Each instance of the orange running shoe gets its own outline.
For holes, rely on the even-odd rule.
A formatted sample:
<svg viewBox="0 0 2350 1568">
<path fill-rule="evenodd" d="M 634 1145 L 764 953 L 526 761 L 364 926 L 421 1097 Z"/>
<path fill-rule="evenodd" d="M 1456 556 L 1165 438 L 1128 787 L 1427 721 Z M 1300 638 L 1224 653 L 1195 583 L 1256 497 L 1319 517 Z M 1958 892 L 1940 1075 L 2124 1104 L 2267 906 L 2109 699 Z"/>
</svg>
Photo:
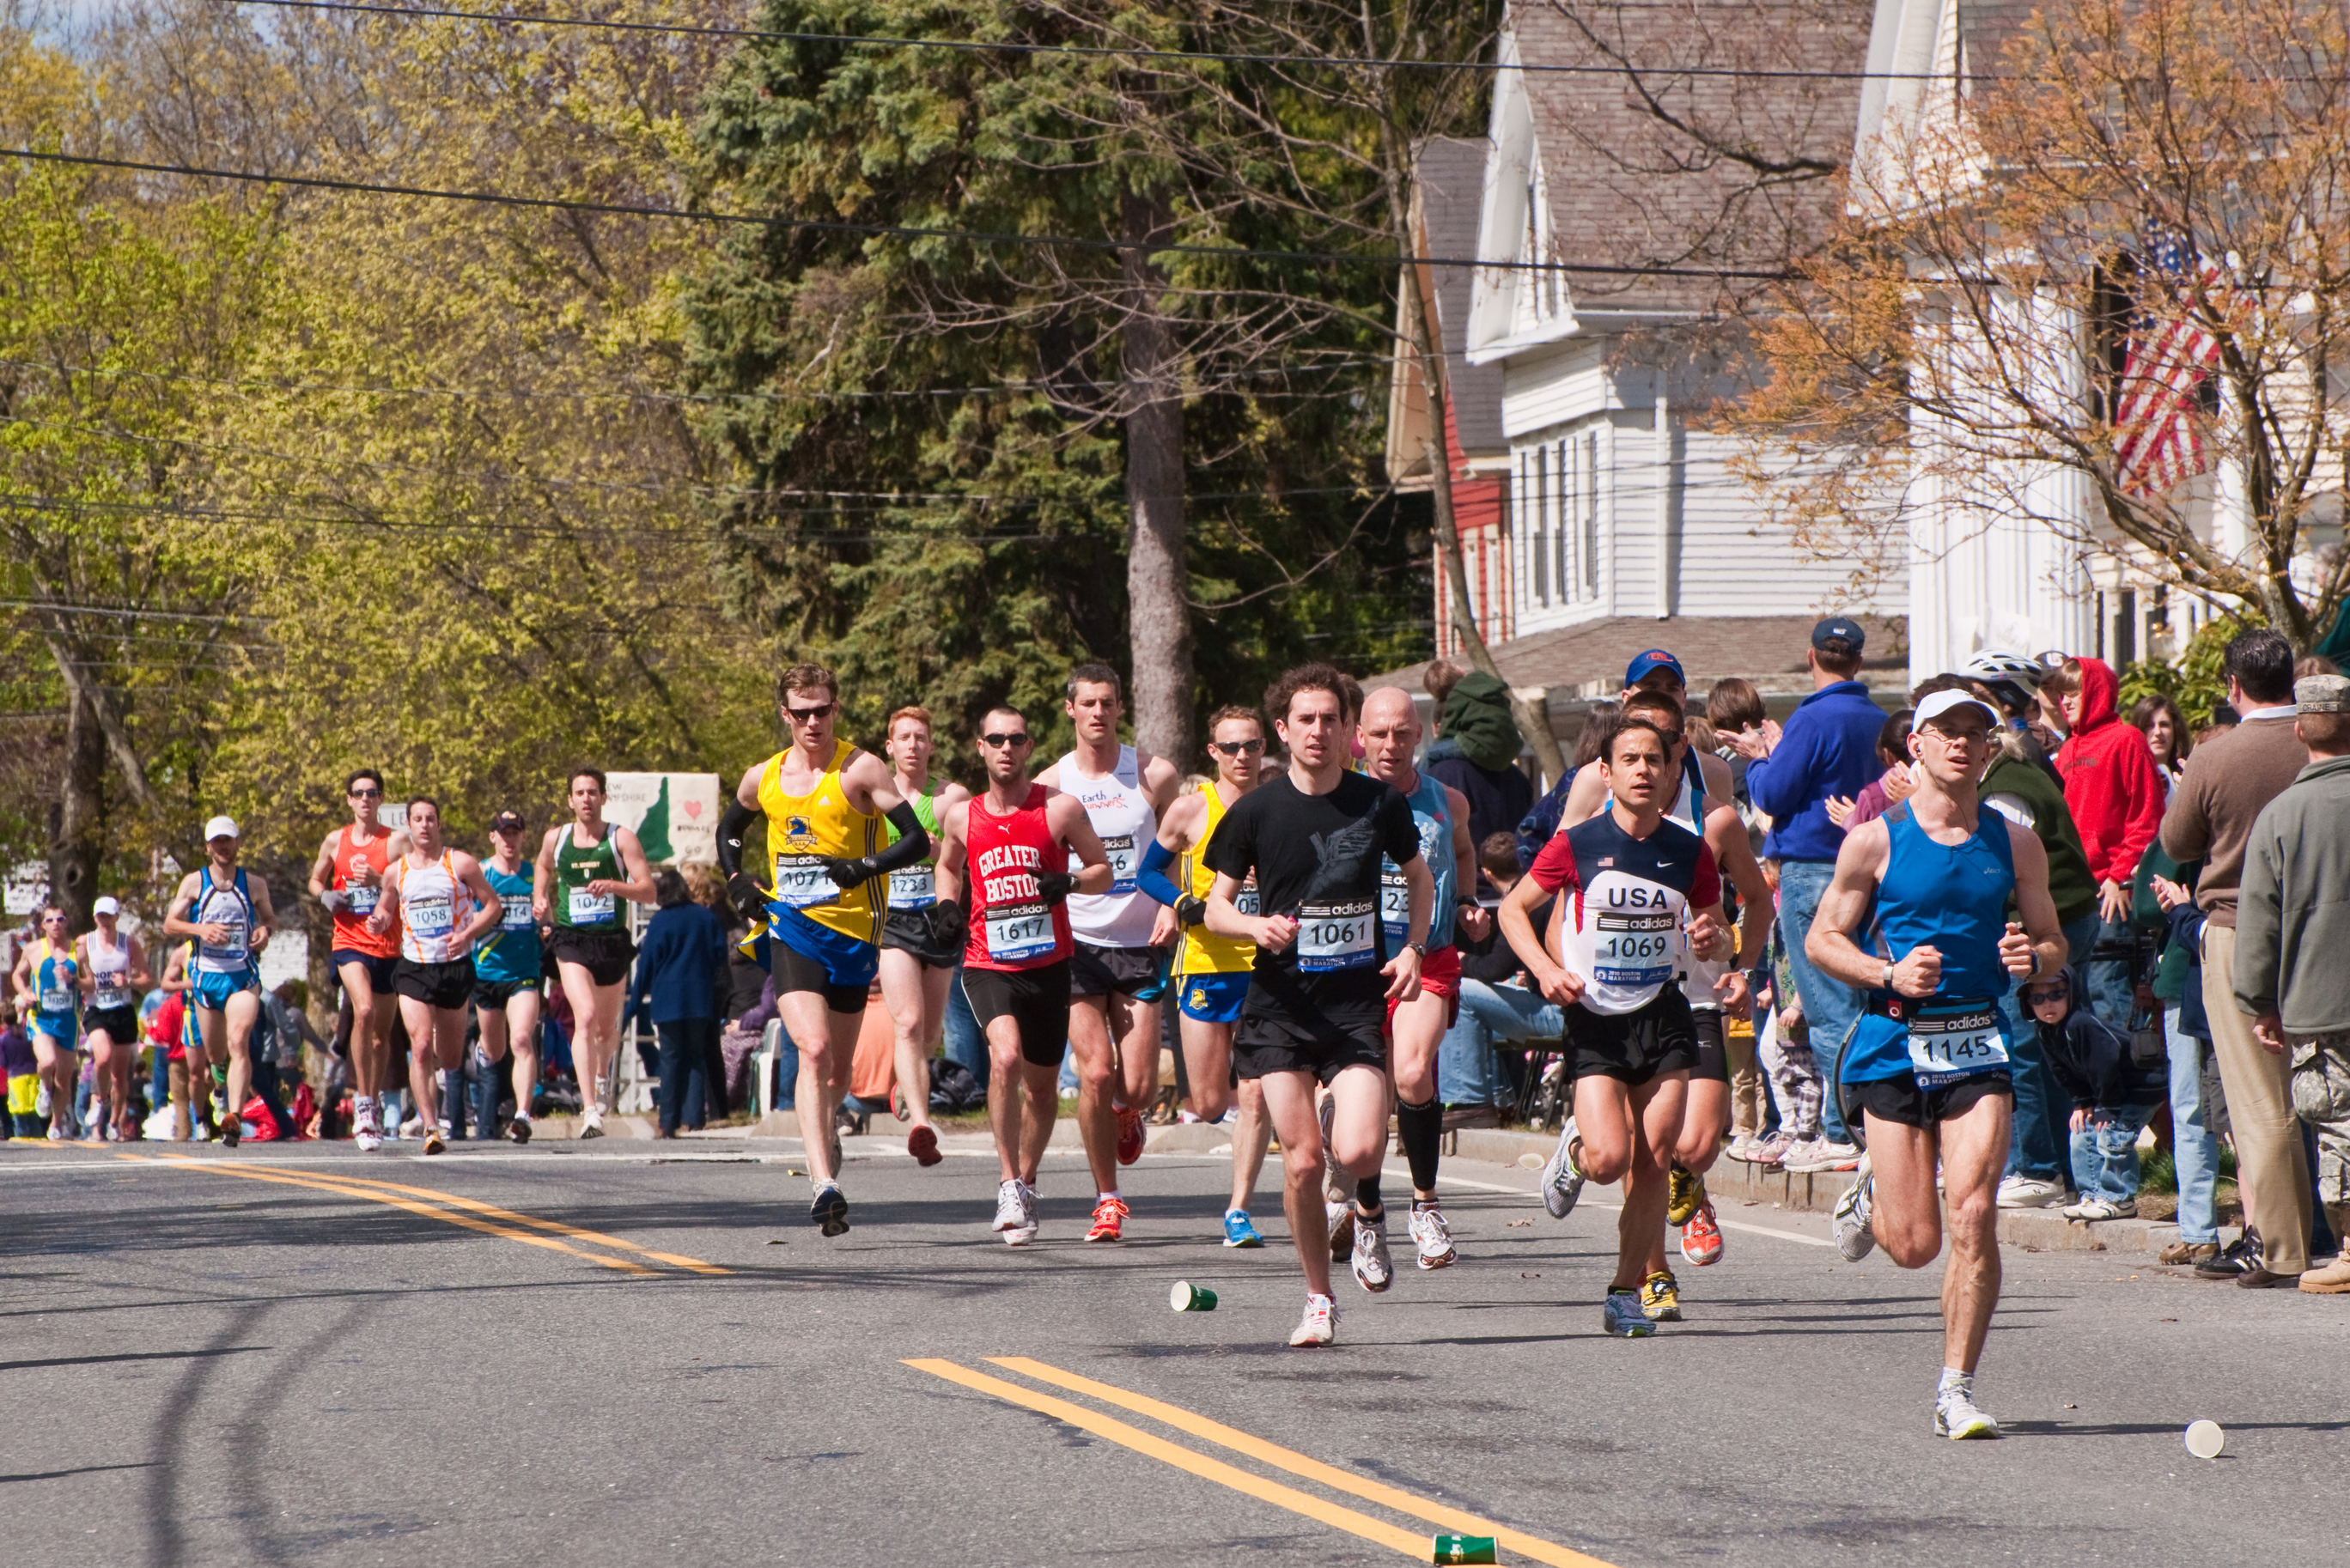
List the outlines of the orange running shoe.
<svg viewBox="0 0 2350 1568">
<path fill-rule="evenodd" d="M 1722 1255 L 1724 1244 L 1716 1219 L 1714 1206 L 1709 1195 L 1682 1228 L 1680 1249 L 1688 1261 L 1695 1266 L 1706 1266 L 1718 1262 Z"/>
<path fill-rule="evenodd" d="M 1138 1160 L 1145 1147 L 1145 1133 L 1140 1111 L 1118 1106 L 1115 1110 L 1118 1131 L 1117 1159 L 1120 1165 L 1131 1165 Z"/>
<path fill-rule="evenodd" d="M 1127 1205 L 1118 1198 L 1105 1195 L 1100 1198 L 1093 1210 L 1091 1226 L 1085 1239 L 1088 1242 L 1117 1241 L 1122 1240 L 1122 1221 L 1129 1212 Z"/>
</svg>

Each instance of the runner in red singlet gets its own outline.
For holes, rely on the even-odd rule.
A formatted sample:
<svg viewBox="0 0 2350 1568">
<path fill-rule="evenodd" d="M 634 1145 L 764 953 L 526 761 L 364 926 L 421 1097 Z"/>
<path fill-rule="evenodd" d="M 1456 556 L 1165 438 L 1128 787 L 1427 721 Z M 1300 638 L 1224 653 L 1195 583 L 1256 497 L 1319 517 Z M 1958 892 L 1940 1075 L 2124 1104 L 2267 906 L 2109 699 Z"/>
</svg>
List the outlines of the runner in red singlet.
<svg viewBox="0 0 2350 1568">
<path fill-rule="evenodd" d="M 1014 1247 L 1034 1241 L 1038 1230 L 1035 1181 L 1057 1111 L 1057 1077 L 1068 1035 L 1073 940 L 1065 901 L 1071 891 L 1101 892 L 1113 879 L 1105 851 L 1078 798 L 1029 781 L 1026 766 L 1034 742 L 1024 716 L 1010 708 L 996 708 L 983 716 L 978 745 L 989 777 L 984 794 L 951 804 L 941 815 L 943 846 L 937 867 L 940 898 L 951 902 L 969 893 L 963 981 L 966 996 L 987 1038 L 991 1068 L 990 1117 L 1002 1169 L 994 1228 Z M 1064 869 L 1074 854 L 1083 864 L 1075 875 Z M 1092 1240 L 1103 1233 L 1098 1203 Z"/>
<path fill-rule="evenodd" d="M 381 1135 L 378 1106 L 390 1069 L 391 1028 L 398 1012 L 391 975 L 400 953 L 400 931 L 396 919 L 385 932 L 370 927 L 389 864 L 410 850 L 409 835 L 377 823 L 384 791 L 380 773 L 362 767 L 347 779 L 346 794 L 353 821 L 325 837 L 309 879 L 310 891 L 333 912 L 331 960 L 353 1008 L 350 1054 L 354 1089 L 353 1130 L 358 1147 L 366 1152 L 380 1147 Z"/>
</svg>

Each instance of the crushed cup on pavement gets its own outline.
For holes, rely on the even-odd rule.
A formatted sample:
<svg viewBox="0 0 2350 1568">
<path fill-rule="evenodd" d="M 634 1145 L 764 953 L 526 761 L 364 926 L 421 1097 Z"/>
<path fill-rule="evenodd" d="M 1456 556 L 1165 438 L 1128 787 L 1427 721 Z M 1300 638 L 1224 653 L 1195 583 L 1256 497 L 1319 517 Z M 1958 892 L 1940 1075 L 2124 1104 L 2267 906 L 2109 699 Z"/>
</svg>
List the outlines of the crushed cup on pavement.
<svg viewBox="0 0 2350 1568">
<path fill-rule="evenodd" d="M 2224 1430 L 2219 1424 L 2208 1419 L 2199 1419 L 2189 1425 L 2185 1431 L 2185 1443 L 2189 1452 L 2200 1459 L 2210 1459 L 2219 1456 L 2223 1450 L 2225 1439 Z"/>
<path fill-rule="evenodd" d="M 1433 1537 L 1431 1561 L 1438 1564 L 1492 1564 L 1498 1562 L 1496 1538 L 1452 1534 L 1439 1534 Z"/>
<path fill-rule="evenodd" d="M 1179 1312 L 1213 1312 L 1216 1308 L 1219 1297 L 1213 1290 L 1178 1281 L 1170 1289 L 1170 1303 L 1172 1309 Z"/>
</svg>

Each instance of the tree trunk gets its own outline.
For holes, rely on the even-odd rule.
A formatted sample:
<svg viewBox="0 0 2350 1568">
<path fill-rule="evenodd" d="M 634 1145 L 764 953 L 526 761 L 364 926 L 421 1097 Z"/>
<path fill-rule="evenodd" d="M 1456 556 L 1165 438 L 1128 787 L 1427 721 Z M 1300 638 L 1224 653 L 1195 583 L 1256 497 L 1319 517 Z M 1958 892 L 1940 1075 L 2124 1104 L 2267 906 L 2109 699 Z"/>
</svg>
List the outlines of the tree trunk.
<svg viewBox="0 0 2350 1568">
<path fill-rule="evenodd" d="M 1191 754 L 1193 665 L 1185 553 L 1184 431 L 1177 331 L 1163 313 L 1164 278 L 1149 262 L 1146 245 L 1163 242 L 1170 221 L 1165 202 L 1145 192 L 1123 196 L 1124 277 L 1128 297 L 1121 345 L 1127 488 L 1130 517 L 1128 556 L 1132 711 L 1137 745 L 1189 767 Z"/>
<path fill-rule="evenodd" d="M 106 737 L 87 694 L 77 690 L 69 700 L 64 767 L 59 784 L 56 831 L 47 857 L 51 898 L 66 909 L 70 931 L 80 932 L 94 925 L 91 906 L 99 893 L 98 882 L 104 845 L 102 793 L 108 761 Z"/>
</svg>

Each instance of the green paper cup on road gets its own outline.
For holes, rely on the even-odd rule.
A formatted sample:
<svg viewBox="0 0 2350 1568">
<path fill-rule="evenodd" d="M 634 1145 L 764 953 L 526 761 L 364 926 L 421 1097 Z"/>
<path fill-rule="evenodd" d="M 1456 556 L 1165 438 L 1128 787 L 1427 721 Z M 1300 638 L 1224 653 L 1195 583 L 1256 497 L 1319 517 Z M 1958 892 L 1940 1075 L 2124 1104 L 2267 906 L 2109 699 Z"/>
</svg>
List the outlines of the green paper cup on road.
<svg viewBox="0 0 2350 1568">
<path fill-rule="evenodd" d="M 1439 1534 L 1433 1537 L 1431 1562 L 1440 1564 L 1492 1564 L 1498 1562 L 1496 1538 L 1452 1534 Z"/>
<path fill-rule="evenodd" d="M 1218 1294 L 1212 1290 L 1179 1281 L 1170 1288 L 1170 1302 L 1173 1310 L 1180 1312 L 1213 1312 L 1218 1304 Z"/>
</svg>

